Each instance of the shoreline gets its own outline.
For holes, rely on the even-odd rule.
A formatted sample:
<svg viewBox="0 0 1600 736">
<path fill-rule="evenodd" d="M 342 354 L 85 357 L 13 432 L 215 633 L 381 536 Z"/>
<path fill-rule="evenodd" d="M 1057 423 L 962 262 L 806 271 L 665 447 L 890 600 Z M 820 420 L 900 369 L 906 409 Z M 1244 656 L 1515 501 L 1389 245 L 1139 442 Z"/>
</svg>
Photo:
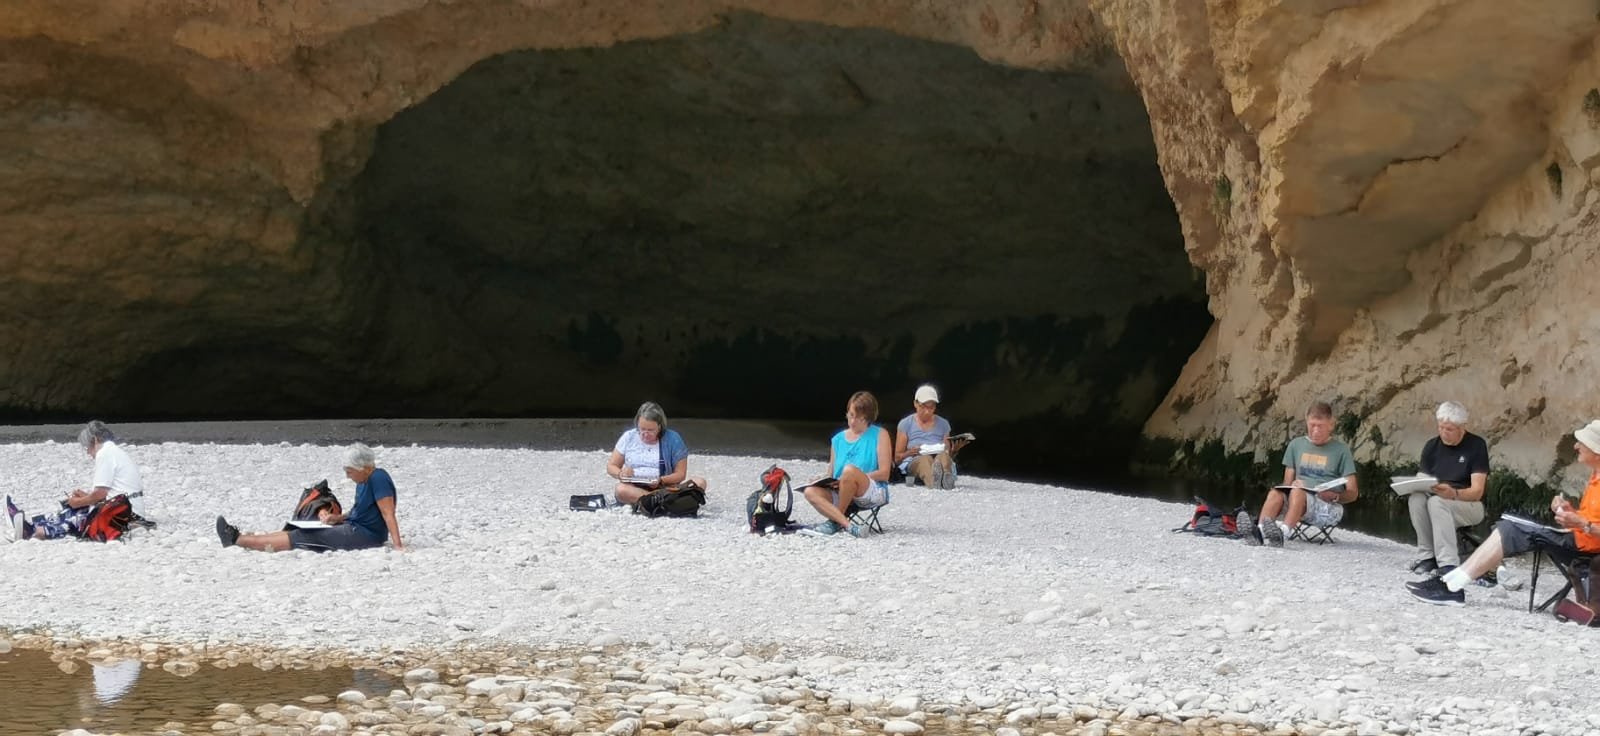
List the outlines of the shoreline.
<svg viewBox="0 0 1600 736">
<path fill-rule="evenodd" d="M 1593 632 L 1522 612 L 1526 593 L 1472 590 L 1466 608 L 1444 610 L 1417 603 L 1403 592 L 1410 547 L 1349 531 L 1329 548 L 1294 543 L 1282 551 L 1168 532 L 1190 515 L 1187 505 L 967 476 L 954 492 L 895 486 L 883 536 L 864 540 L 753 536 L 743 532 L 743 501 L 772 457 L 697 455 L 692 470 L 711 478 L 710 502 L 696 520 L 649 520 L 619 511 L 584 513 L 565 510 L 567 495 L 602 491 L 602 452 L 379 446 L 379 464 L 395 476 L 408 551 L 272 555 L 220 548 L 209 524 L 218 512 L 248 528 L 280 523 L 302 486 L 332 471 L 338 454 L 326 446 L 162 443 L 137 447 L 158 529 L 115 545 L 64 542 L 0 545 L 0 564 L 17 573 L 0 578 L 0 628 L 23 629 L 42 625 L 81 638 L 295 649 L 317 644 L 350 653 L 391 648 L 465 653 L 484 646 L 584 647 L 602 641 L 676 658 L 730 647 L 819 663 L 809 675 L 816 690 L 890 698 L 913 692 L 923 702 L 1026 708 L 1042 703 L 1106 706 L 1158 719 L 1202 708 L 1274 730 L 1349 728 L 1352 732 L 1517 733 L 1514 727 L 1582 721 L 1591 715 L 1585 666 L 1564 653 Z M 87 472 L 76 443 L 0 444 L 0 489 L 37 507 L 61 481 Z M 67 578 L 94 568 L 107 588 L 93 609 L 29 583 Z M 779 461 L 794 477 L 810 477 L 823 463 L 804 459 Z M 799 520 L 816 520 L 801 501 Z"/>
<path fill-rule="evenodd" d="M 245 445 L 306 444 L 331 447 L 359 441 L 370 445 L 579 451 L 612 447 L 631 421 L 627 418 L 452 418 L 200 421 L 196 422 L 118 422 L 110 426 L 129 445 L 169 443 Z M 708 454 L 817 458 L 824 456 L 828 434 L 838 428 L 826 422 L 675 418 L 670 425 L 696 441 L 691 449 Z M 81 424 L 0 425 L 0 443 L 75 442 Z"/>
<path fill-rule="evenodd" d="M 816 688 L 813 673 L 854 664 L 836 656 L 791 659 L 780 654 L 753 652 L 734 642 L 675 654 L 603 640 L 581 648 L 539 649 L 527 647 L 356 655 L 256 647 L 202 646 L 86 640 L 42 632 L 0 640 L 0 655 L 15 649 L 43 652 L 69 676 L 82 666 L 130 660 L 179 678 L 202 677 L 208 668 L 254 667 L 266 671 L 305 671 L 334 667 L 381 671 L 404 685 L 386 693 L 350 691 L 312 693 L 299 699 L 301 705 L 268 703 L 251 708 L 231 702 L 214 702 L 210 719 L 182 724 L 193 728 L 249 734 L 264 721 L 289 720 L 320 725 L 397 722 L 419 729 L 429 724 L 470 729 L 462 733 L 670 733 L 683 728 L 708 735 L 750 730 L 790 736 L 834 734 L 865 727 L 889 733 L 1011 734 L 1038 733 L 1162 736 L 1264 733 L 1266 726 L 1237 713 L 1210 713 L 1197 708 L 1163 715 L 1103 702 L 1096 706 L 1066 698 L 1016 703 L 988 699 L 947 702 L 928 701 L 914 692 L 888 694 Z M 172 733 L 172 721 L 148 733 Z M 449 707 L 445 712 L 423 710 L 437 703 Z"/>
</svg>

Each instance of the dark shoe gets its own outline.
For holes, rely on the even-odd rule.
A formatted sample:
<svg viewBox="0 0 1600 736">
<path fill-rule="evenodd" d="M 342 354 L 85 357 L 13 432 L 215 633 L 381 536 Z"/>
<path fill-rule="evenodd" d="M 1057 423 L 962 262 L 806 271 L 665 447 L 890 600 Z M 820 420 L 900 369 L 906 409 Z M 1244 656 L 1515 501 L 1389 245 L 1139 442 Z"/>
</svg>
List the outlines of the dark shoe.
<svg viewBox="0 0 1600 736">
<path fill-rule="evenodd" d="M 216 520 L 216 530 L 220 541 L 223 547 L 230 547 L 235 545 L 240 535 L 240 531 L 235 527 L 227 522 L 224 517 L 219 515 Z"/>
<path fill-rule="evenodd" d="M 6 516 L 4 530 L 4 537 L 6 541 L 12 542 L 26 540 L 26 523 L 24 514 L 13 502 L 11 497 L 7 495 L 4 500 L 4 504 Z"/>
<path fill-rule="evenodd" d="M 1419 600 L 1435 605 L 1464 606 L 1465 600 L 1463 591 L 1450 591 L 1445 583 L 1438 579 L 1428 579 L 1414 584 L 1408 583 L 1407 588 L 1411 595 Z"/>
<path fill-rule="evenodd" d="M 1481 587 L 1490 588 L 1496 587 L 1499 581 L 1496 572 L 1491 571 L 1473 581 L 1475 584 Z"/>
<path fill-rule="evenodd" d="M 1284 547 L 1285 537 L 1283 530 L 1275 519 L 1264 519 L 1261 525 L 1261 532 L 1267 546 L 1276 547 Z"/>
<path fill-rule="evenodd" d="M 1446 565 L 1437 568 L 1429 574 L 1430 577 L 1435 578 L 1441 578 L 1455 569 L 1457 565 Z"/>
<path fill-rule="evenodd" d="M 1433 572 L 1438 569 L 1436 558 L 1430 557 L 1420 559 L 1411 564 L 1409 569 L 1411 573 L 1418 574 L 1428 574 Z"/>
<path fill-rule="evenodd" d="M 1241 511 L 1236 517 L 1236 527 L 1246 544 L 1252 546 L 1261 546 L 1263 541 L 1260 529 L 1253 521 L 1252 517 L 1246 512 Z"/>
</svg>

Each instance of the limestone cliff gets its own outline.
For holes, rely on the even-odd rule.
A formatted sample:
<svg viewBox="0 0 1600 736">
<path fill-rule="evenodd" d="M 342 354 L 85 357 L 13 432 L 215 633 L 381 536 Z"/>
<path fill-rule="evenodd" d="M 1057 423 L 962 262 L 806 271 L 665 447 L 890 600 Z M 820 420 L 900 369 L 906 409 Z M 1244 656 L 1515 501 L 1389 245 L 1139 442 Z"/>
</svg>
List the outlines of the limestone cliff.
<svg viewBox="0 0 1600 736">
<path fill-rule="evenodd" d="M 1232 448 L 1275 446 L 1308 400 L 1329 397 L 1391 439 L 1384 453 L 1411 454 L 1430 429 L 1427 407 L 1446 397 L 1466 401 L 1508 465 L 1537 476 L 1560 455 L 1560 435 L 1596 411 L 1583 380 L 1596 369 L 1583 275 L 1594 272 L 1593 174 L 1600 109 L 1593 0 L 889 0 L 692 0 L 676 3 L 455 0 L 112 3 L 64 0 L 0 5 L 0 310 L 0 405 L 14 412 L 390 411 L 402 413 L 590 408 L 640 363 L 670 367 L 650 391 L 702 409 L 733 384 L 745 408 L 802 380 L 825 387 L 899 385 L 930 375 L 973 387 L 960 409 L 998 424 L 1023 415 L 1033 429 L 1083 419 L 1175 438 L 1220 438 Z M 799 273 L 801 283 L 833 283 L 867 243 L 930 248 L 941 267 L 882 268 L 891 278 L 932 281 L 953 298 L 875 300 L 842 318 L 809 290 L 750 273 Z M 602 292 L 606 277 L 571 278 L 595 264 L 647 262 L 660 245 L 687 285 L 711 273 L 712 318 L 671 324 L 618 306 L 637 295 Z M 1180 245 L 1204 281 L 1213 326 L 1174 382 L 1175 367 L 1203 326 L 1180 308 L 1197 296 L 1185 263 L 1158 256 Z M 748 383 L 764 367 L 819 354 L 827 365 Z M 592 139 L 628 143 L 629 131 L 648 131 L 610 155 L 592 155 Z M 839 330 L 848 317 L 909 329 Z M 1153 158 L 1170 204 L 1149 197 Z M 779 227 L 797 243 L 762 247 Z M 517 186 L 478 187 L 473 174 Z"/>
</svg>

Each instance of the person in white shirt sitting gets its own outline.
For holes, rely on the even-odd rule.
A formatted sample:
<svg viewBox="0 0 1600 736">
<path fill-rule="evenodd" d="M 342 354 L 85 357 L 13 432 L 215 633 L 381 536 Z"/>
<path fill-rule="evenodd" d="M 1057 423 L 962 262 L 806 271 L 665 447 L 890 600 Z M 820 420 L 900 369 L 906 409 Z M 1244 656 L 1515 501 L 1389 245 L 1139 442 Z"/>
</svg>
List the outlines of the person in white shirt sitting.
<svg viewBox="0 0 1600 736">
<path fill-rule="evenodd" d="M 128 454 L 115 441 L 115 436 L 109 427 L 98 419 L 88 423 L 79 433 L 79 442 L 94 462 L 94 471 L 90 490 L 75 489 L 65 498 L 59 511 L 30 518 L 15 504 L 9 494 L 5 499 L 6 523 L 4 531 L 8 540 L 40 539 L 45 540 L 81 536 L 84 528 L 96 506 L 115 495 L 127 495 L 134 514 L 143 519 L 145 508 L 140 470 Z"/>
</svg>

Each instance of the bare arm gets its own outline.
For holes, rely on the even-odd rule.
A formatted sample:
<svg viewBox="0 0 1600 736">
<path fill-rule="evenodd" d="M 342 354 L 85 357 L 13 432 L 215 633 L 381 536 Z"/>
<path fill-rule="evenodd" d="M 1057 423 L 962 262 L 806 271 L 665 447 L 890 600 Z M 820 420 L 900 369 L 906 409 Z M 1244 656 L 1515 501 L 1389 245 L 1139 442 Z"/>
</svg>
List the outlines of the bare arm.
<svg viewBox="0 0 1600 736">
<path fill-rule="evenodd" d="M 687 476 L 687 469 L 688 465 L 687 456 L 679 460 L 672 472 L 659 478 L 659 485 L 664 486 L 668 486 L 677 484 L 684 480 Z"/>
<path fill-rule="evenodd" d="M 868 478 L 877 482 L 887 482 L 890 476 L 891 464 L 891 448 L 887 431 L 879 433 L 877 445 L 878 466 L 877 470 L 867 474 Z"/>
<path fill-rule="evenodd" d="M 1342 504 L 1346 504 L 1354 502 L 1359 496 L 1359 492 L 1356 475 L 1352 474 L 1345 476 L 1346 483 L 1342 491 L 1338 492 L 1337 501 Z"/>
<path fill-rule="evenodd" d="M 68 505 L 73 508 L 84 508 L 101 502 L 107 498 L 111 491 L 110 487 L 97 486 L 90 492 L 85 492 L 80 489 L 72 492 L 67 499 Z"/>
<path fill-rule="evenodd" d="M 632 475 L 631 469 L 624 465 L 625 459 L 623 455 L 620 451 L 613 450 L 610 454 L 607 464 L 607 475 L 615 478 L 622 479 Z"/>
<path fill-rule="evenodd" d="M 376 504 L 384 521 L 395 550 L 404 550 L 404 545 L 401 537 L 395 510 L 396 505 L 394 496 L 387 496 L 377 500 Z"/>
<path fill-rule="evenodd" d="M 917 451 L 909 451 L 908 446 L 908 435 L 897 428 L 894 447 L 893 456 L 896 464 L 905 460 L 917 454 Z"/>
</svg>

